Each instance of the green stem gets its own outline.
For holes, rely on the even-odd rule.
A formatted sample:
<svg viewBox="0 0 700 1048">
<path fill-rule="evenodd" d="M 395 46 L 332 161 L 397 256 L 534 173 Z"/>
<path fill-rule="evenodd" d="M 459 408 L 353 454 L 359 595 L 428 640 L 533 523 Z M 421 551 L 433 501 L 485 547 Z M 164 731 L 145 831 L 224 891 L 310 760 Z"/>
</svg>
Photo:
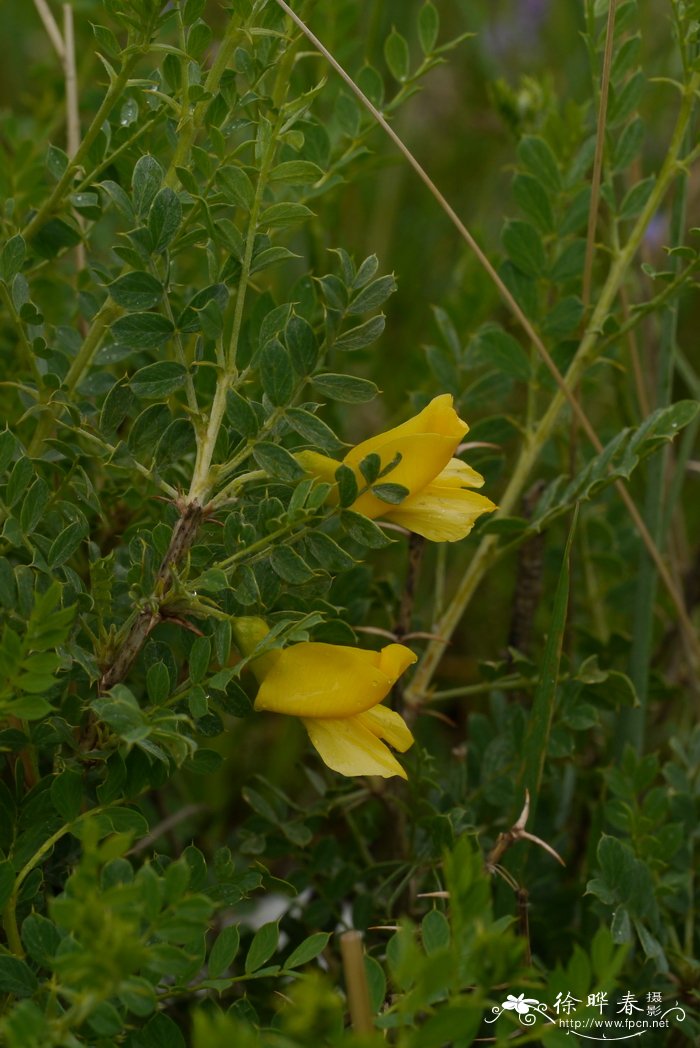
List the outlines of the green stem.
<svg viewBox="0 0 700 1048">
<path fill-rule="evenodd" d="M 109 327 L 116 318 L 124 311 L 110 299 L 106 299 L 102 306 L 94 318 L 90 329 L 64 380 L 62 389 L 70 395 L 74 392 L 90 365 L 99 346 Z M 41 418 L 29 447 L 29 457 L 38 455 L 44 441 L 49 434 L 53 424 L 63 405 L 62 401 L 53 401 L 46 405 L 46 412 Z"/>
<path fill-rule="evenodd" d="M 205 504 L 211 485 L 211 465 L 216 444 L 224 417 L 228 391 L 236 377 L 236 356 L 242 324 L 246 294 L 250 277 L 254 245 L 267 175 L 275 153 L 277 144 L 276 135 L 277 125 L 274 126 L 263 154 L 250 215 L 236 298 L 230 339 L 223 370 L 219 372 L 216 388 L 211 406 L 206 432 L 198 447 L 197 456 L 188 498 Z"/>
<path fill-rule="evenodd" d="M 692 112 L 694 96 L 700 82 L 700 74 L 694 72 L 686 88 L 667 155 L 649 199 L 634 225 L 627 242 L 614 260 L 598 298 L 585 333 L 565 377 L 565 388 L 570 391 L 577 386 L 586 370 L 598 355 L 600 343 L 599 336 L 605 321 L 650 223 L 670 186 L 683 165 L 679 158 Z M 440 639 L 430 642 L 405 696 L 407 704 L 417 706 L 423 703 L 444 651 L 459 623 L 468 604 L 497 554 L 495 536 L 489 535 L 482 540 L 450 604 L 435 627 Z M 496 515 L 497 519 L 510 515 L 514 510 L 530 474 L 544 446 L 550 437 L 567 398 L 565 391 L 558 388 L 535 430 L 525 441 Z"/>
<path fill-rule="evenodd" d="M 165 184 L 171 187 L 178 181 L 177 168 L 186 165 L 195 136 L 203 124 L 205 115 L 210 104 L 211 98 L 218 90 L 221 79 L 228 65 L 239 40 L 239 18 L 234 15 L 230 19 L 215 59 L 204 82 L 204 86 L 207 96 L 195 106 L 193 111 L 182 119 L 178 128 L 178 138 L 177 145 L 165 178 Z"/>
<path fill-rule="evenodd" d="M 110 84 L 104 99 L 84 136 L 78 149 L 52 192 L 21 233 L 28 242 L 51 215 L 70 188 L 74 175 L 80 168 L 102 128 L 112 109 L 127 83 L 131 72 L 141 52 L 133 52 L 125 58 L 121 71 Z"/>
<path fill-rule="evenodd" d="M 13 953 L 20 957 L 24 957 L 24 951 L 20 937 L 16 914 L 16 909 L 21 888 L 24 881 L 60 839 L 70 832 L 82 821 L 120 802 L 118 800 L 109 805 L 102 805 L 85 812 L 76 819 L 65 824 L 45 841 L 19 871 L 15 880 L 11 894 L 3 913 L 3 922 L 9 946 Z"/>
<path fill-rule="evenodd" d="M 511 691 L 524 690 L 536 686 L 537 680 L 517 675 L 511 677 L 490 681 L 484 681 L 474 684 L 431 692 L 430 699 L 432 701 L 484 694 L 488 694 L 492 691 Z M 565 678 L 559 677 L 560 682 Z"/>
<path fill-rule="evenodd" d="M 10 317 L 16 327 L 18 333 L 20 345 L 23 351 L 28 369 L 30 370 L 38 388 L 41 389 L 42 385 L 42 377 L 38 369 L 32 347 L 29 341 L 23 324 L 15 309 L 11 296 L 7 287 L 4 282 L 0 282 L 0 294 Z"/>
</svg>

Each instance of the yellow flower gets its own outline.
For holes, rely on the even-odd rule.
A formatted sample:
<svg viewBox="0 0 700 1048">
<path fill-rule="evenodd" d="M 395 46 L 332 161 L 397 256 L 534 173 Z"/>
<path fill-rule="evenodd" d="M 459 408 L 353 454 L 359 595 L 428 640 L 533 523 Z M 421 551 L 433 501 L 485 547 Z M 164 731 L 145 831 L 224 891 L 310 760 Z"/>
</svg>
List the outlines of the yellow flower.
<svg viewBox="0 0 700 1048">
<path fill-rule="evenodd" d="M 469 427 L 455 412 L 452 395 L 444 394 L 435 398 L 417 415 L 395 428 L 371 438 L 354 447 L 343 459 L 343 464 L 352 468 L 360 485 L 366 485 L 358 468 L 360 462 L 371 453 L 379 455 L 383 469 L 400 454 L 402 459 L 382 480 L 407 488 L 408 494 L 399 505 L 389 505 L 369 491 L 360 495 L 351 508 L 370 518 L 382 517 L 434 541 L 455 541 L 466 537 L 479 515 L 497 508 L 493 502 L 471 489 L 483 486 L 483 477 L 465 463 L 453 456 Z M 332 483 L 340 461 L 312 451 L 302 451 L 295 456 L 306 471 Z"/>
<path fill-rule="evenodd" d="M 272 651 L 254 660 L 251 666 L 260 683 L 254 709 L 301 717 L 314 746 L 327 766 L 343 775 L 407 776 L 385 743 L 402 753 L 413 744 L 413 736 L 400 715 L 382 704 L 398 677 L 417 659 L 412 651 L 401 644 L 391 644 L 377 652 L 318 642 L 302 642 L 279 651 Z M 243 654 L 250 654 L 269 630 L 261 618 L 236 618 L 233 623 L 234 636 Z"/>
</svg>

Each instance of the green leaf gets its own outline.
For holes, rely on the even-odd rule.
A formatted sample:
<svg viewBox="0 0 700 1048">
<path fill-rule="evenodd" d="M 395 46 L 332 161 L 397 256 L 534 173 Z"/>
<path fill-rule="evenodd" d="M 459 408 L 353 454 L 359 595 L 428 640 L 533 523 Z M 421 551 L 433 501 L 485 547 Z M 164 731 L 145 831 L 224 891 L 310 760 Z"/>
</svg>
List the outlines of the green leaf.
<svg viewBox="0 0 700 1048">
<path fill-rule="evenodd" d="M 158 254 L 165 250 L 177 232 L 182 220 L 182 207 L 178 196 L 170 187 L 164 187 L 156 195 L 150 208 L 148 216 L 148 226 L 153 242 L 153 251 Z"/>
<path fill-rule="evenodd" d="M 249 211 L 252 206 L 254 197 L 254 189 L 249 177 L 242 168 L 228 165 L 220 169 L 217 174 L 217 182 L 225 198 L 231 203 Z"/>
<path fill-rule="evenodd" d="M 531 376 L 530 361 L 525 351 L 518 341 L 512 336 L 496 326 L 481 329 L 478 336 L 478 344 L 481 358 L 491 366 L 522 381 L 529 381 Z"/>
<path fill-rule="evenodd" d="M 382 305 L 397 289 L 395 277 L 391 274 L 376 279 L 360 291 L 352 300 L 347 309 L 348 315 L 358 315 L 375 309 Z"/>
<path fill-rule="evenodd" d="M 258 465 L 272 476 L 284 481 L 294 481 L 302 478 L 305 474 L 304 470 L 290 452 L 280 446 L 267 442 L 261 442 L 253 448 L 253 455 Z"/>
<path fill-rule="evenodd" d="M 69 164 L 69 158 L 65 151 L 55 145 L 50 144 L 47 151 L 46 164 L 48 172 L 56 181 L 60 180 Z"/>
<path fill-rule="evenodd" d="M 620 172 L 626 169 L 642 149 L 646 135 L 645 124 L 638 118 L 625 126 L 620 135 L 615 141 L 613 149 L 613 167 L 616 172 Z"/>
<path fill-rule="evenodd" d="M 367 484 L 371 484 L 377 480 L 382 470 L 381 456 L 376 453 L 370 453 L 362 459 L 359 465 L 360 472 Z"/>
<path fill-rule="evenodd" d="M 18 997 L 30 997 L 37 989 L 38 985 L 36 977 L 24 961 L 8 955 L 0 955 L 0 993 L 6 993 Z"/>
<path fill-rule="evenodd" d="M 138 215 L 142 216 L 146 215 L 160 187 L 163 177 L 163 171 L 157 160 L 149 155 L 144 155 L 136 163 L 132 177 L 132 196 L 135 210 Z"/>
<path fill-rule="evenodd" d="M 288 409 L 285 416 L 287 420 L 294 429 L 299 434 L 314 447 L 320 447 L 332 454 L 339 451 L 343 446 L 330 428 L 321 419 L 304 409 L 294 407 Z"/>
<path fill-rule="evenodd" d="M 356 565 L 354 559 L 347 553 L 328 535 L 323 532 L 317 531 L 309 534 L 306 539 L 306 546 L 321 567 L 334 573 L 348 570 Z"/>
<path fill-rule="evenodd" d="M 271 403 L 276 406 L 283 406 L 291 400 L 294 392 L 295 383 L 293 369 L 288 355 L 280 341 L 276 338 L 269 341 L 264 347 L 261 354 L 259 371 L 263 388 Z"/>
<path fill-rule="evenodd" d="M 371 490 L 374 495 L 382 501 L 392 505 L 398 505 L 406 498 L 409 493 L 409 489 L 399 484 L 393 483 L 383 483 L 372 486 Z"/>
<path fill-rule="evenodd" d="M 15 871 L 12 863 L 8 860 L 0 861 L 0 909 L 4 909 L 13 891 L 15 879 Z"/>
<path fill-rule="evenodd" d="M 435 909 L 426 914 L 421 923 L 421 932 L 424 946 L 427 954 L 430 955 L 447 948 L 450 943 L 450 928 L 446 916 L 440 911 Z"/>
<path fill-rule="evenodd" d="M 584 309 L 581 299 L 572 295 L 561 299 L 547 315 L 542 326 L 542 330 L 544 334 L 557 337 L 561 337 L 569 334 L 577 329 L 583 315 Z"/>
<path fill-rule="evenodd" d="M 228 420 L 236 431 L 244 437 L 254 437 L 260 428 L 257 416 L 247 400 L 236 391 L 232 389 L 227 392 L 226 415 Z"/>
<path fill-rule="evenodd" d="M 374 382 L 369 380 L 340 374 L 327 373 L 313 376 L 311 380 L 316 389 L 323 395 L 332 400 L 348 403 L 359 403 L 371 400 L 377 395 L 378 389 Z"/>
<path fill-rule="evenodd" d="M 40 522 L 48 504 L 50 493 L 48 484 L 39 476 L 31 486 L 24 499 L 20 513 L 20 526 L 24 535 L 29 536 Z"/>
<path fill-rule="evenodd" d="M 270 172 L 269 179 L 270 184 L 311 185 L 323 178 L 323 171 L 317 164 L 304 160 L 294 160 L 280 163 Z"/>
<path fill-rule="evenodd" d="M 278 921 L 274 921 L 263 925 L 255 934 L 248 951 L 245 962 L 245 973 L 249 974 L 258 970 L 270 958 L 277 948 L 279 937 Z"/>
<path fill-rule="evenodd" d="M 386 321 L 384 315 L 380 314 L 357 326 L 346 331 L 334 341 L 334 349 L 346 351 L 354 351 L 365 348 L 379 338 L 383 333 Z"/>
<path fill-rule="evenodd" d="M 171 687 L 170 676 L 167 667 L 163 661 L 158 661 L 149 666 L 146 676 L 147 691 L 150 702 L 156 705 L 162 704 L 169 696 Z"/>
<path fill-rule="evenodd" d="M 195 639 L 189 654 L 189 675 L 191 680 L 196 683 L 202 681 L 205 677 L 208 670 L 211 659 L 211 643 L 208 637 L 204 636 Z"/>
<path fill-rule="evenodd" d="M 24 239 L 20 234 L 16 234 L 7 240 L 3 247 L 0 259 L 0 275 L 8 287 L 22 267 L 26 256 L 26 245 Z"/>
<path fill-rule="evenodd" d="M 186 369 L 182 364 L 172 361 L 163 361 L 146 366 L 139 370 L 130 380 L 130 386 L 134 394 L 141 399 L 154 399 L 166 397 L 184 385 Z"/>
<path fill-rule="evenodd" d="M 619 218 L 623 220 L 634 218 L 641 212 L 649 199 L 656 183 L 656 176 L 650 176 L 632 187 L 625 196 L 620 206 L 619 214 Z"/>
<path fill-rule="evenodd" d="M 240 933 L 237 925 L 229 925 L 222 930 L 217 937 L 210 952 L 208 963 L 208 973 L 210 978 L 216 978 L 222 975 L 231 965 L 237 954 L 240 943 Z"/>
<path fill-rule="evenodd" d="M 561 177 L 555 156 L 547 142 L 538 136 L 526 135 L 521 140 L 517 151 L 520 162 L 529 169 L 548 192 L 557 193 L 561 187 Z"/>
<path fill-rule="evenodd" d="M 433 3 L 429 0 L 420 8 L 418 19 L 418 35 L 422 50 L 425 55 L 431 54 L 436 44 L 439 33 L 439 15 L 437 9 Z"/>
<path fill-rule="evenodd" d="M 318 358 L 318 347 L 316 337 L 310 325 L 301 317 L 294 314 L 290 318 L 285 329 L 285 339 L 293 366 L 299 375 L 304 376 L 309 375 L 315 366 Z"/>
<path fill-rule="evenodd" d="M 160 282 L 147 272 L 135 271 L 126 274 L 118 278 L 107 287 L 112 298 L 117 304 L 130 311 L 136 311 L 147 310 L 158 304 L 163 294 L 163 288 Z"/>
<path fill-rule="evenodd" d="M 311 935 L 296 947 L 284 963 L 284 970 L 290 970 L 301 966 L 316 958 L 326 947 L 330 938 L 330 933 L 320 932 Z"/>
<path fill-rule="evenodd" d="M 50 547 L 47 559 L 48 566 L 52 570 L 65 563 L 79 547 L 85 534 L 85 526 L 81 523 L 75 522 L 70 524 L 59 534 Z"/>
<path fill-rule="evenodd" d="M 53 805 L 66 823 L 71 822 L 77 817 L 81 809 L 83 794 L 83 784 L 82 777 L 78 772 L 68 769 L 52 779 L 50 792 Z"/>
<path fill-rule="evenodd" d="M 296 585 L 305 583 L 314 577 L 314 573 L 300 556 L 292 548 L 285 546 L 278 546 L 273 549 L 270 555 L 270 562 L 274 571 L 287 583 Z"/>
<path fill-rule="evenodd" d="M 390 545 L 391 541 L 377 524 L 362 515 L 345 509 L 341 515 L 341 523 L 348 534 L 355 541 L 369 548 L 378 549 Z M 344 505 L 352 504 L 353 498 Z"/>
<path fill-rule="evenodd" d="M 147 349 L 160 347 L 173 333 L 173 325 L 166 317 L 160 314 L 151 312 L 135 312 L 116 320 L 112 327 L 112 333 L 115 339 L 119 342 L 137 349 Z"/>
<path fill-rule="evenodd" d="M 515 266 L 527 275 L 535 277 L 541 276 L 544 272 L 546 267 L 546 256 L 541 238 L 536 229 L 528 223 L 521 220 L 513 220 L 506 223 L 502 233 L 502 243 Z"/>
<path fill-rule="evenodd" d="M 186 1043 L 179 1026 L 169 1017 L 162 1012 L 153 1016 L 139 1032 L 138 1036 L 139 1046 L 143 1048 L 186 1048 Z"/>
<path fill-rule="evenodd" d="M 578 518 L 578 506 L 574 513 L 565 548 L 558 580 L 554 596 L 547 640 L 542 660 L 538 684 L 534 694 L 525 737 L 520 777 L 520 785 L 529 791 L 533 811 L 538 798 L 551 731 L 569 599 L 570 553 Z"/>
<path fill-rule="evenodd" d="M 335 477 L 338 484 L 338 489 L 340 505 L 345 507 L 353 504 L 357 498 L 358 494 L 358 485 L 354 471 L 349 467 L 341 464 L 335 472 Z"/>
<path fill-rule="evenodd" d="M 286 247 L 282 245 L 274 245 L 255 254 L 251 266 L 251 275 L 261 271 L 270 266 L 286 260 L 299 258 L 300 256 L 291 251 Z"/>
<path fill-rule="evenodd" d="M 7 484 L 3 501 L 8 507 L 12 507 L 18 502 L 21 496 L 25 495 L 28 485 L 34 476 L 34 470 L 30 459 L 26 457 L 22 457 L 16 461 L 13 467 Z"/>
<path fill-rule="evenodd" d="M 585 241 L 581 238 L 573 241 L 564 248 L 555 262 L 550 273 L 551 280 L 555 283 L 562 283 L 572 280 L 579 279 L 583 271 L 585 255 Z"/>
<path fill-rule="evenodd" d="M 386 998 L 387 982 L 384 970 L 377 960 L 366 953 L 364 959 L 364 964 L 369 991 L 371 1011 L 375 1014 L 379 1012 Z"/>
<path fill-rule="evenodd" d="M 544 233 L 548 233 L 552 231 L 554 224 L 554 218 L 549 194 L 540 181 L 532 175 L 520 173 L 515 177 L 513 184 L 513 190 L 515 199 L 527 217 Z"/>
<path fill-rule="evenodd" d="M 34 962 L 44 967 L 48 967 L 48 962 L 54 957 L 59 947 L 61 936 L 54 923 L 38 913 L 32 913 L 23 920 L 21 931 L 21 936 L 23 944 L 28 954 Z"/>
<path fill-rule="evenodd" d="M 0 473 L 3 473 L 9 465 L 18 447 L 17 441 L 12 432 L 7 429 L 0 433 Z"/>
<path fill-rule="evenodd" d="M 284 202 L 271 205 L 262 212 L 258 224 L 259 228 L 268 229 L 281 228 L 301 222 L 315 214 L 304 204 L 293 202 Z"/>
<path fill-rule="evenodd" d="M 393 28 L 384 45 L 384 54 L 389 70 L 396 80 L 403 82 L 408 78 L 410 62 L 408 45 L 404 37 Z"/>
</svg>

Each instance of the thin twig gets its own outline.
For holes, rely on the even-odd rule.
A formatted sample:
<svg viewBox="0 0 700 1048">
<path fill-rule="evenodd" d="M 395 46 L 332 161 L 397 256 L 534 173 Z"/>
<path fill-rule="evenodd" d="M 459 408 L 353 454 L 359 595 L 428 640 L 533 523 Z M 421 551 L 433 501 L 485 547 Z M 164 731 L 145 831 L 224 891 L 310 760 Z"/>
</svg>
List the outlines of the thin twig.
<svg viewBox="0 0 700 1048">
<path fill-rule="evenodd" d="M 207 810 L 207 805 L 199 803 L 187 805 L 161 821 L 147 834 L 136 842 L 126 855 L 135 855 L 147 850 L 160 838 L 167 834 L 184 821 Z"/>
<path fill-rule="evenodd" d="M 80 145 L 80 129 L 75 50 L 75 42 L 73 16 L 73 10 L 71 4 L 63 3 L 64 27 L 64 43 L 65 47 L 63 61 L 65 80 L 67 132 L 67 151 L 70 158 L 74 157 Z"/>
<path fill-rule="evenodd" d="M 595 243 L 595 238 L 599 207 L 602 169 L 605 140 L 606 121 L 614 38 L 614 27 L 617 4 L 617 0 L 610 0 L 608 11 L 605 46 L 601 79 L 595 151 L 591 184 L 591 196 L 589 208 L 585 259 L 583 276 L 582 297 L 584 307 L 588 307 L 590 300 Z"/>
<path fill-rule="evenodd" d="M 72 6 L 68 3 L 63 3 L 64 49 L 63 63 L 66 101 L 66 136 L 68 157 L 72 159 L 79 149 L 81 137 L 75 50 L 75 38 Z M 76 245 L 76 266 L 78 273 L 84 269 L 86 260 L 84 243 L 82 241 Z M 78 227 L 84 232 L 84 222 L 82 216 L 77 215 Z M 82 333 L 86 335 L 86 322 L 81 317 Z"/>
<path fill-rule="evenodd" d="M 64 41 L 58 26 L 48 5 L 46 0 L 34 0 L 34 4 L 48 36 L 60 60 L 63 62 L 65 57 L 65 50 Z"/>
</svg>

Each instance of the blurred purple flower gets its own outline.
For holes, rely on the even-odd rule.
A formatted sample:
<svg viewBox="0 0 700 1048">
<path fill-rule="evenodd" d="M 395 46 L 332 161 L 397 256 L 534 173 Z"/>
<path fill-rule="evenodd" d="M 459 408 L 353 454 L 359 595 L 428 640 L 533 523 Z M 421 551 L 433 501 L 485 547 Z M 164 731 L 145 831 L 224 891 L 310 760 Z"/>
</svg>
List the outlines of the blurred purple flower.
<svg viewBox="0 0 700 1048">
<path fill-rule="evenodd" d="M 657 212 L 650 221 L 644 235 L 644 245 L 653 252 L 661 250 L 662 247 L 668 244 L 669 236 L 668 215 L 663 212 Z"/>
<path fill-rule="evenodd" d="M 493 5 L 496 7 L 495 16 L 484 32 L 487 50 L 491 51 L 496 57 L 501 57 L 514 50 L 535 46 L 539 42 L 541 26 L 549 15 L 550 0 L 509 0 L 506 4 Z"/>
</svg>

